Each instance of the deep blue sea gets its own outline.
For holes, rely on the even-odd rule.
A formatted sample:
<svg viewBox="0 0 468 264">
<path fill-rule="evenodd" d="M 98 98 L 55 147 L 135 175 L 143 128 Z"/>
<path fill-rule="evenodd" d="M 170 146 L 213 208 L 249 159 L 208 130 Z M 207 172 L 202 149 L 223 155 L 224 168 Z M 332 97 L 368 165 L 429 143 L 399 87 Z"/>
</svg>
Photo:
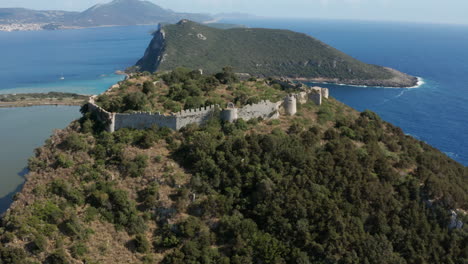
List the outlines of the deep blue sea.
<svg viewBox="0 0 468 264">
<path fill-rule="evenodd" d="M 425 84 L 418 88 L 407 89 L 358 87 L 323 85 L 330 88 L 333 97 L 359 110 L 369 109 L 381 115 L 383 119 L 401 127 L 407 133 L 436 147 L 467 167 L 468 160 L 468 26 L 320 20 L 289 20 L 257 19 L 256 20 L 226 21 L 256 27 L 279 28 L 288 29 L 309 34 L 364 62 L 388 66 L 424 79 Z M 134 64 L 143 54 L 151 38 L 150 32 L 157 26 L 131 26 L 74 30 L 0 33 L 0 93 L 64 91 L 98 95 L 123 77 L 113 73 Z M 53 129 L 61 128 L 79 116 L 78 108 L 41 107 L 24 109 L 17 108 L 0 111 L 0 176 L 0 213 L 10 202 L 11 196 L 23 180 L 21 176 L 34 148 L 42 144 Z M 19 148 L 10 142 L 21 144 Z"/>
</svg>

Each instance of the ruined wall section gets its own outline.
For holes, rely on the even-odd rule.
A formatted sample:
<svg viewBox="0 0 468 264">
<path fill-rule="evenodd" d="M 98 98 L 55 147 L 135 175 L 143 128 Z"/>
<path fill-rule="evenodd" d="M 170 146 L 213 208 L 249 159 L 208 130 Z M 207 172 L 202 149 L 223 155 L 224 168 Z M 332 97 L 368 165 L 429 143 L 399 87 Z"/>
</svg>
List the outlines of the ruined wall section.
<svg viewBox="0 0 468 264">
<path fill-rule="evenodd" d="M 260 103 L 248 105 L 238 109 L 238 118 L 240 118 L 246 121 L 255 118 L 271 119 L 275 119 L 279 118 L 279 107 L 282 102 L 275 103 L 268 101 L 261 101 Z"/>
<path fill-rule="evenodd" d="M 228 122 L 232 122 L 240 118 L 246 121 L 256 118 L 271 119 L 277 119 L 280 115 L 279 111 L 280 107 L 287 108 L 286 114 L 294 115 L 296 107 L 297 102 L 302 104 L 310 100 L 314 102 L 319 106 L 322 102 L 322 98 L 328 98 L 328 89 L 315 87 L 313 89 L 290 95 L 282 101 L 276 102 L 264 100 L 256 104 L 247 105 L 241 108 L 236 108 L 232 103 L 227 109 L 221 110 L 218 105 L 213 105 L 196 109 L 190 109 L 168 115 L 157 113 L 145 113 L 141 112 L 133 113 L 111 113 L 96 105 L 94 101 L 94 97 L 91 97 L 88 106 L 88 111 L 94 112 L 98 120 L 106 124 L 106 127 L 109 132 L 113 132 L 122 128 L 127 128 L 142 129 L 149 128 L 155 125 L 159 127 L 166 127 L 175 130 L 179 130 L 187 125 L 194 124 L 202 125 L 212 118 L 218 118 Z"/>
<path fill-rule="evenodd" d="M 139 112 L 141 113 L 131 113 L 127 114 L 115 113 L 115 131 L 116 131 L 122 128 L 126 128 L 143 129 L 150 128 L 154 125 L 157 125 L 159 127 L 165 127 L 170 128 L 176 130 L 177 128 L 177 117 L 173 115 L 163 115 L 159 113 L 155 114 L 149 113 L 145 113 Z"/>
<path fill-rule="evenodd" d="M 108 132 L 114 132 L 115 130 L 114 123 L 115 125 L 115 114 L 107 111 L 94 103 L 94 98 L 91 98 L 88 104 L 88 112 L 92 112 L 95 115 L 96 119 L 104 124 Z"/>
<path fill-rule="evenodd" d="M 201 125 L 207 122 L 209 119 L 214 117 L 219 118 L 219 111 L 216 110 L 219 109 L 219 106 L 211 105 L 212 106 L 202 107 L 203 108 L 185 110 L 175 114 L 176 123 L 173 129 L 178 130 L 190 124 L 196 124 Z"/>
</svg>

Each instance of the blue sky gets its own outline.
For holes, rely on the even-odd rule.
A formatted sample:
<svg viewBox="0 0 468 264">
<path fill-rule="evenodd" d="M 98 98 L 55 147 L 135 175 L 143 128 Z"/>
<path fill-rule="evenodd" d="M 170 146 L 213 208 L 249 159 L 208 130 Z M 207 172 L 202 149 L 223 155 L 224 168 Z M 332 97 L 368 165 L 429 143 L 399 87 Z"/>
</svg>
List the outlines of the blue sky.
<svg viewBox="0 0 468 264">
<path fill-rule="evenodd" d="M 150 0 L 164 7 L 178 11 L 211 13 L 230 12 L 238 12 L 249 13 L 262 16 L 281 17 L 321 18 L 340 19 L 383 20 L 441 23 L 468 24 L 468 0 L 280 0 L 162 0 Z M 56 9 L 81 11 L 97 3 L 105 3 L 111 0 L 0 0 L 0 7 L 24 7 L 36 9 Z"/>
</svg>

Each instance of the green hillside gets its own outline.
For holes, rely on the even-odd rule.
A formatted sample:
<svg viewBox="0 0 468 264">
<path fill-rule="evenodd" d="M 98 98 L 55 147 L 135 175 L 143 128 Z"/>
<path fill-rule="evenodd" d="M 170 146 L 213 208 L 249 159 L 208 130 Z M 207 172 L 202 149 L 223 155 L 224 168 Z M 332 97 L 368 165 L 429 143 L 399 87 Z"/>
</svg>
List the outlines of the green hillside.
<svg viewBox="0 0 468 264">
<path fill-rule="evenodd" d="M 177 67 L 199 68 L 208 73 L 213 73 L 224 66 L 230 66 L 240 73 L 247 73 L 257 76 L 269 76 L 310 79 L 320 81 L 324 81 L 366 85 L 406 87 L 413 86 L 417 83 L 417 79 L 393 70 L 379 66 L 363 63 L 307 35 L 285 30 L 259 29 L 244 28 L 218 29 L 199 24 L 191 21 L 184 20 L 175 25 L 164 25 L 160 31 L 156 33 L 144 56 L 137 64 L 143 71 L 160 71 L 171 70 Z"/>
<path fill-rule="evenodd" d="M 467 223 L 468 195 L 468 169 L 427 144 L 404 134 L 401 129 L 386 122 L 371 111 L 358 112 L 330 97 L 320 107 L 310 102 L 300 106 L 295 117 L 283 116 L 277 120 L 239 120 L 234 123 L 223 123 L 215 118 L 202 127 L 190 126 L 178 132 L 156 127 L 145 130 L 122 129 L 112 134 L 102 130 L 92 115 L 87 114 L 64 130 L 55 133 L 29 162 L 30 172 L 23 190 L 15 196 L 15 201 L 0 223 L 0 263 L 153 263 L 180 264 L 311 263 L 368 264 L 466 263 L 468 259 L 468 226 L 449 228 L 452 209 L 457 212 L 459 221 Z M 165 75 L 175 88 L 199 80 L 189 70 Z M 122 93 L 136 88 L 129 85 Z M 232 78 L 230 85 L 239 83 Z"/>
</svg>

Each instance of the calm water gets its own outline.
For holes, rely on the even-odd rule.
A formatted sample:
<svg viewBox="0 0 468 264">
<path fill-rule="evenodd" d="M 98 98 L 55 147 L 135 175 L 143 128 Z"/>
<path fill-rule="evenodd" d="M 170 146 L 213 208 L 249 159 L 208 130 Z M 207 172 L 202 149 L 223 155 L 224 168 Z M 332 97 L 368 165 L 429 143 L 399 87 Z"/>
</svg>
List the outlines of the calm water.
<svg viewBox="0 0 468 264">
<path fill-rule="evenodd" d="M 255 27 L 284 28 L 309 34 L 365 62 L 388 66 L 424 78 L 426 83 L 418 89 L 403 89 L 363 88 L 329 85 L 333 97 L 359 110 L 370 109 L 378 113 L 386 120 L 403 128 L 405 132 L 429 143 L 465 165 L 468 165 L 468 43 L 468 27 L 388 23 L 372 23 L 341 21 L 309 20 L 251 20 L 247 21 L 230 21 Z M 98 94 L 122 78 L 112 73 L 132 65 L 141 57 L 151 38 L 149 33 L 156 26 L 135 26 L 61 31 L 0 33 L 0 93 L 63 91 L 76 92 L 84 94 Z M 9 204 L 12 192 L 17 191 L 23 180 L 21 174 L 34 148 L 40 146 L 54 128 L 62 128 L 80 115 L 75 107 L 34 107 L 30 108 L 0 109 L 0 199 L 0 212 Z M 62 75 L 66 80 L 59 80 Z"/>
<path fill-rule="evenodd" d="M 138 58 L 142 56 L 151 38 L 150 32 L 156 26 L 139 26 L 57 31 L 27 32 L 0 32 L 0 93 L 48 92 L 53 91 L 74 92 L 84 94 L 98 94 L 104 91 L 110 86 L 124 77 L 113 74 L 117 70 L 122 70 L 134 64 Z M 44 106 L 41 107 L 0 109 L 0 214 L 10 205 L 13 194 L 20 189 L 24 181 L 23 177 L 28 158 L 32 156 L 35 148 L 41 146 L 45 140 L 49 137 L 54 129 L 64 128 L 73 120 L 77 119 L 80 115 L 77 107 L 66 107 Z M 64 80 L 60 80 L 63 75 Z"/>
<path fill-rule="evenodd" d="M 151 38 L 150 32 L 157 26 L 133 26 L 131 27 L 117 27 L 51 31 L 25 32 L 0 32 L 0 93 L 28 92 L 35 91 L 39 92 L 54 91 L 77 92 L 84 94 L 98 94 L 123 77 L 113 74 L 117 70 L 122 70 L 134 64 L 138 58 L 142 56 Z M 60 80 L 63 75 L 64 80 Z"/>
<path fill-rule="evenodd" d="M 18 190 L 24 179 L 25 166 L 29 157 L 33 156 L 33 150 L 42 145 L 45 140 L 50 137 L 54 128 L 64 128 L 74 119 L 80 117 L 79 107 L 55 106 L 51 107 L 47 106 L 36 106 L 38 107 L 15 108 L 6 108 L 0 109 L 0 184 L 0 213 L 4 211 L 9 205 L 14 192 Z"/>
</svg>

